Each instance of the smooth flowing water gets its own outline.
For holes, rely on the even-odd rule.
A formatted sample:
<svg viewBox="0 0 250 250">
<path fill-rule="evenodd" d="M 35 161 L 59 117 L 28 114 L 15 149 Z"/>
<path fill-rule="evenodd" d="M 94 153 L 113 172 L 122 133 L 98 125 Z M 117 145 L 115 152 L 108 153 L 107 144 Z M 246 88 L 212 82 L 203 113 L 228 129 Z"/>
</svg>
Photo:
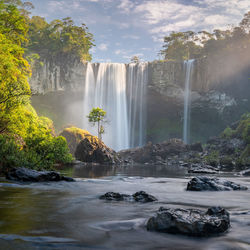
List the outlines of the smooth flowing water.
<svg viewBox="0 0 250 250">
<path fill-rule="evenodd" d="M 109 249 L 140 249 L 145 250 L 149 249 L 202 250 L 215 250 L 250 249 L 250 191 L 198 192 L 185 191 L 188 180 L 192 177 L 187 173 L 185 168 L 158 166 L 147 166 L 106 167 L 102 166 L 88 167 L 76 167 L 68 171 L 78 180 L 73 183 L 62 182 L 58 183 L 44 183 L 22 184 L 6 182 L 5 178 L 0 180 L 0 249 Z M 219 206 L 225 207 L 230 212 L 231 222 L 231 229 L 225 234 L 220 236 L 207 238 L 199 238 L 146 231 L 146 221 L 161 207 L 197 208 L 206 210 L 210 206 Z M 131 194 L 142 189 L 158 198 L 158 202 L 143 204 L 131 202 L 109 202 L 100 200 L 99 196 L 109 191 Z M 227 173 L 222 176 L 250 188 L 250 177 L 238 177 L 233 173 Z"/>
<path fill-rule="evenodd" d="M 190 59 L 192 60 L 184 61 L 185 69 L 185 81 L 184 100 L 184 109 L 183 128 L 183 139 L 184 143 L 188 144 L 189 142 L 190 123 L 190 113 L 191 95 L 190 97 L 192 78 L 192 74 L 194 59 Z"/>
<path fill-rule="evenodd" d="M 87 116 L 93 107 L 99 107 L 103 109 L 107 112 L 107 123 L 104 124 L 105 132 L 103 136 L 103 140 L 105 144 L 118 151 L 122 149 L 138 146 L 142 146 L 145 142 L 145 123 L 146 110 L 145 99 L 147 80 L 147 63 L 131 64 L 128 65 L 116 63 L 105 63 L 95 64 L 87 63 L 86 79 L 84 85 L 83 108 L 84 108 L 83 117 L 83 128 L 91 132 L 92 134 L 97 135 L 97 129 L 92 126 L 88 121 Z"/>
</svg>

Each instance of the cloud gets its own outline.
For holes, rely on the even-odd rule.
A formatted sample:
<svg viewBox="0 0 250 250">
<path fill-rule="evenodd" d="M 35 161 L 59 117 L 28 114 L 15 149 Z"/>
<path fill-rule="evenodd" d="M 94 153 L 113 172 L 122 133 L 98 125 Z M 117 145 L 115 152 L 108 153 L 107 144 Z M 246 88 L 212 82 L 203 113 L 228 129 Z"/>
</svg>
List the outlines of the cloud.
<svg viewBox="0 0 250 250">
<path fill-rule="evenodd" d="M 108 44 L 104 43 L 101 43 L 97 48 L 102 51 L 106 51 L 108 48 Z"/>
<path fill-rule="evenodd" d="M 136 40 L 140 39 L 140 36 L 129 34 L 125 35 L 123 35 L 122 38 L 128 39 L 132 39 Z"/>
<path fill-rule="evenodd" d="M 191 1 L 171 0 L 149 0 L 145 1 L 142 1 L 134 7 L 134 14 L 138 16 L 138 22 L 141 22 L 140 26 L 146 28 L 148 32 L 152 34 L 153 41 L 158 42 L 162 42 L 161 38 L 173 31 L 184 31 L 191 30 L 195 31 L 206 30 L 211 31 L 215 29 L 224 29 L 228 28 L 228 25 L 239 23 L 243 16 L 250 8 L 250 0 L 195 0 Z"/>
<path fill-rule="evenodd" d="M 122 14 L 123 13 L 129 14 L 134 7 L 135 5 L 133 1 L 129 0 L 120 0 L 120 4 L 116 7 L 121 10 Z"/>
</svg>

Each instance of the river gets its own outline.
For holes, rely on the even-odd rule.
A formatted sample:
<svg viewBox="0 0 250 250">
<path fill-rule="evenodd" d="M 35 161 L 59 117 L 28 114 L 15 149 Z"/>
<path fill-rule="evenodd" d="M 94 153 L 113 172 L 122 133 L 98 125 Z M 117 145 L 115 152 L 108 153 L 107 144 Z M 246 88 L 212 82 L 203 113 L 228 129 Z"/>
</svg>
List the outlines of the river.
<svg viewBox="0 0 250 250">
<path fill-rule="evenodd" d="M 105 167 L 101 166 L 89 167 L 76 167 L 64 172 L 76 178 L 76 182 L 41 183 L 21 184 L 6 181 L 4 178 L 0 179 L 0 249 L 95 249 L 140 249 L 145 250 L 150 249 L 189 250 L 221 250 L 250 249 L 250 191 L 195 192 L 185 191 L 188 180 L 192 177 L 184 168 L 146 165 L 146 166 Z M 231 228 L 227 233 L 216 237 L 200 238 L 146 231 L 145 225 L 148 219 L 162 206 L 167 207 L 196 208 L 205 209 L 209 206 L 223 206 L 230 212 L 231 222 Z M 99 196 L 109 191 L 131 194 L 143 190 L 156 197 L 158 201 L 153 203 L 117 202 L 109 202 L 99 199 Z M 235 172 L 219 174 L 220 176 L 246 186 L 250 189 L 250 178 L 238 176 Z"/>
</svg>

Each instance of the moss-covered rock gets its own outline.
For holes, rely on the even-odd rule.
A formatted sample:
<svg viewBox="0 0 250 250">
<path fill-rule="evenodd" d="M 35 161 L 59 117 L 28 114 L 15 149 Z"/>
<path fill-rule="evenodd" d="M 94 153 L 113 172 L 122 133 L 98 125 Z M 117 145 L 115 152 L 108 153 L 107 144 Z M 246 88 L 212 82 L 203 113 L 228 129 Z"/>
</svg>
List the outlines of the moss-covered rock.
<svg viewBox="0 0 250 250">
<path fill-rule="evenodd" d="M 97 137 L 92 135 L 86 130 L 85 130 L 75 127 L 72 126 L 72 127 L 65 128 L 60 134 L 60 136 L 62 136 L 66 138 L 71 154 L 74 155 L 77 147 L 80 142 L 86 138 L 87 138 L 91 141 L 98 141 L 98 139 Z"/>
</svg>

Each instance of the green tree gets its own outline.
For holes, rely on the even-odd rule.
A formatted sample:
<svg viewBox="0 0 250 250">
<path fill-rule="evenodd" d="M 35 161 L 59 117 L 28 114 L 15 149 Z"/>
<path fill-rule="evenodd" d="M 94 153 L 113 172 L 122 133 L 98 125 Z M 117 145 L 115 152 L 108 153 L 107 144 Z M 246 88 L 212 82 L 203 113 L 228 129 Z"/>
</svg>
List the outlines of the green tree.
<svg viewBox="0 0 250 250">
<path fill-rule="evenodd" d="M 135 55 L 135 57 L 134 55 L 131 59 L 131 63 L 140 63 L 140 58 L 139 57 Z"/>
<path fill-rule="evenodd" d="M 165 60 L 186 60 L 194 58 L 197 58 L 200 52 L 201 46 L 197 45 L 194 41 L 198 38 L 195 37 L 195 33 L 191 31 L 186 31 L 188 32 L 173 32 L 168 36 L 164 37 L 164 41 L 163 50 L 161 50 L 161 54 L 164 56 Z"/>
<path fill-rule="evenodd" d="M 104 120 L 106 116 L 106 111 L 98 107 L 92 109 L 87 117 L 89 122 L 95 125 L 95 123 L 97 123 L 98 129 L 98 137 L 101 141 L 102 138 L 102 134 L 104 133 L 104 128 L 102 124 L 102 123 L 106 121 Z"/>
</svg>

